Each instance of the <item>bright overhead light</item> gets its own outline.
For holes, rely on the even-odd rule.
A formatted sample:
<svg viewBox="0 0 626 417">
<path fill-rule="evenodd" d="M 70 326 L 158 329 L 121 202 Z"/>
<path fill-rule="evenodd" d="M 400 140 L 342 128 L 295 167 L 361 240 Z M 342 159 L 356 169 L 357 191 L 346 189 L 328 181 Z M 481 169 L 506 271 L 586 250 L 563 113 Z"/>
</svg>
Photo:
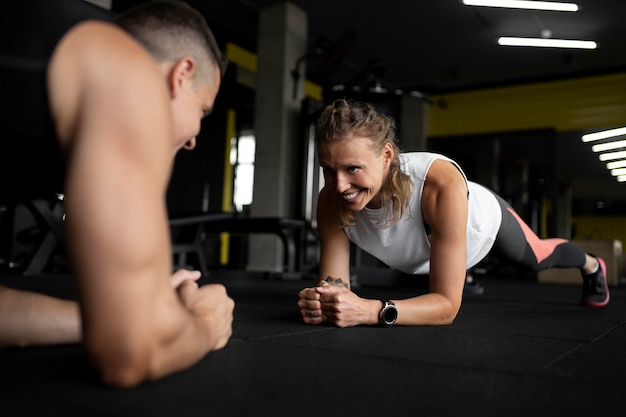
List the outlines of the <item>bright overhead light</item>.
<svg viewBox="0 0 626 417">
<path fill-rule="evenodd" d="M 619 169 L 615 169 L 610 171 L 611 175 L 614 176 L 622 176 L 622 175 L 626 176 L 626 168 L 621 168 Z"/>
<path fill-rule="evenodd" d="M 578 8 L 577 4 L 573 3 L 550 2 L 546 1 L 533 1 L 511 0 L 463 0 L 463 4 L 470 6 L 478 6 L 495 7 L 512 8 L 527 9 L 540 10 L 561 11 L 576 12 Z"/>
<path fill-rule="evenodd" d="M 618 182 L 626 182 L 626 175 L 622 176 L 619 176 L 616 178 Z"/>
<path fill-rule="evenodd" d="M 620 152 L 616 152 L 601 154 L 599 156 L 600 161 L 605 161 L 619 159 L 625 159 L 626 157 L 626 151 L 618 151 Z"/>
<path fill-rule="evenodd" d="M 606 164 L 606 168 L 609 170 L 620 168 L 626 168 L 626 158 L 625 160 L 621 160 L 609 162 Z"/>
<path fill-rule="evenodd" d="M 608 143 L 597 144 L 592 146 L 592 151 L 595 152 L 603 152 L 609 150 L 617 149 L 626 147 L 626 140 L 618 140 L 620 141 L 606 142 Z"/>
<path fill-rule="evenodd" d="M 518 46 L 541 47 L 569 48 L 582 49 L 593 49 L 597 48 L 597 44 L 595 41 L 573 40 L 560 39 L 542 38 L 532 38 L 510 37 L 501 37 L 497 40 L 499 45 L 508 46 Z"/>
<path fill-rule="evenodd" d="M 582 136 L 582 141 L 587 142 L 619 136 L 626 135 L 626 126 L 621 128 L 612 129 L 594 133 L 587 134 Z"/>
</svg>

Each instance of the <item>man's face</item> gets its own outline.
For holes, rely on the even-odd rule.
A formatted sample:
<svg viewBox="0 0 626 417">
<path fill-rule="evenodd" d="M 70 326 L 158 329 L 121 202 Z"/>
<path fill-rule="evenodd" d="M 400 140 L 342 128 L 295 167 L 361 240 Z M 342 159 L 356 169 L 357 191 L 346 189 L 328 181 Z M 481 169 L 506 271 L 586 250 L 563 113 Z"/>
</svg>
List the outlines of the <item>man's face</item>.
<svg viewBox="0 0 626 417">
<path fill-rule="evenodd" d="M 201 81 L 194 83 L 192 79 L 187 79 L 180 87 L 172 100 L 172 112 L 174 151 L 175 153 L 182 148 L 189 150 L 195 149 L 196 141 L 196 137 L 200 130 L 201 120 L 212 112 L 215 99 L 220 88 L 221 77 L 218 71 L 214 71 L 207 77 Z"/>
</svg>

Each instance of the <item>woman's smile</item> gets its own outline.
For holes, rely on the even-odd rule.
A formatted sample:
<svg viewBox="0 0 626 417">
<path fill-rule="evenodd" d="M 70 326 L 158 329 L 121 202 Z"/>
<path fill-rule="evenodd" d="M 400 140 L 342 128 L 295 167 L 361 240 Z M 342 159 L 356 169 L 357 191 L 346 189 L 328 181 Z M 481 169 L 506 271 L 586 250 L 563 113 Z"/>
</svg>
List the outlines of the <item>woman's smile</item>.
<svg viewBox="0 0 626 417">
<path fill-rule="evenodd" d="M 343 194 L 343 199 L 347 201 L 350 201 L 355 199 L 361 192 L 362 191 L 356 191 L 356 192 L 349 194 Z"/>
</svg>

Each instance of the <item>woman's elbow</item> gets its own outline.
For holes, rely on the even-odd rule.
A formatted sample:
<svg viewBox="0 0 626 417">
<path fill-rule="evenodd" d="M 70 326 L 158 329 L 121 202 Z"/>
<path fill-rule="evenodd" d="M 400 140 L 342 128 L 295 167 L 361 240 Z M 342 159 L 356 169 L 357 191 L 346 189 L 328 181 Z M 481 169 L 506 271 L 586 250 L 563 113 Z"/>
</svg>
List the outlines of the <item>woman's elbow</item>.
<svg viewBox="0 0 626 417">
<path fill-rule="evenodd" d="M 442 318 L 440 325 L 452 325 L 454 322 L 456 318 L 457 314 L 453 314 Z"/>
<path fill-rule="evenodd" d="M 460 310 L 460 303 L 456 303 L 450 301 L 441 309 L 439 319 L 439 325 L 449 325 L 453 324 Z"/>
</svg>

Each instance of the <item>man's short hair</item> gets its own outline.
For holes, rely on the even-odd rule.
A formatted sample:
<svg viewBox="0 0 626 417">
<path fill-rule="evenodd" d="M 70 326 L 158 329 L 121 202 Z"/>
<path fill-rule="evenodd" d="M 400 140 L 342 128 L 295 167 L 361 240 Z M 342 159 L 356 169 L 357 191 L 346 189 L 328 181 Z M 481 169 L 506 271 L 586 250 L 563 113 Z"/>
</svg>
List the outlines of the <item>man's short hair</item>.
<svg viewBox="0 0 626 417">
<path fill-rule="evenodd" d="M 196 10 L 183 1 L 171 0 L 154 0 L 135 6 L 119 14 L 116 19 L 117 24 L 125 30 L 147 49 L 150 54 L 159 62 L 170 61 L 176 61 L 184 56 L 190 56 L 197 61 L 201 71 L 207 57 L 219 70 L 223 79 L 228 61 L 218 46 L 215 38 L 204 17 Z"/>
</svg>

